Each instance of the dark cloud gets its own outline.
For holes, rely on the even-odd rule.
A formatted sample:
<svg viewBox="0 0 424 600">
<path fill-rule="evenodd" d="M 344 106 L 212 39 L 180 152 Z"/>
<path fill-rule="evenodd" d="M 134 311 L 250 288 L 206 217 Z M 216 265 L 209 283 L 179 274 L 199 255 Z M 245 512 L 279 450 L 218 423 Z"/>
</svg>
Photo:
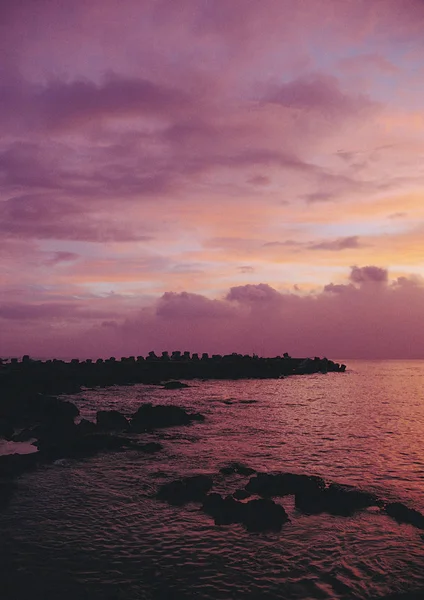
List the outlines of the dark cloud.
<svg viewBox="0 0 424 600">
<path fill-rule="evenodd" d="M 358 236 L 349 236 L 333 240 L 325 241 L 318 243 L 313 244 L 308 247 L 313 250 L 341 251 L 347 249 L 354 249 L 362 247 L 363 245 L 359 243 L 359 240 Z"/>
<path fill-rule="evenodd" d="M 388 279 L 388 273 L 387 269 L 382 268 L 375 266 L 370 266 L 360 267 L 354 266 L 351 267 L 350 280 L 354 283 L 360 284 L 367 283 L 387 283 Z"/>
<path fill-rule="evenodd" d="M 387 218 L 392 219 L 402 219 L 407 217 L 408 213 L 404 212 L 397 212 L 395 213 L 389 214 Z"/>
<path fill-rule="evenodd" d="M 0 85 L 0 107 L 9 118 L 19 117 L 29 125 L 41 127 L 55 128 L 79 125 L 83 126 L 106 117 L 120 117 L 141 115 L 161 115 L 168 119 L 170 114 L 176 114 L 190 105 L 189 100 L 185 92 L 179 89 L 170 88 L 146 79 L 127 78 L 110 72 L 99 85 L 89 80 L 76 80 L 70 82 L 55 80 L 43 85 L 37 85 L 15 78 Z"/>
<path fill-rule="evenodd" d="M 269 185 L 271 181 L 269 177 L 262 175 L 258 175 L 251 177 L 247 182 L 255 186 L 264 186 Z"/>
<path fill-rule="evenodd" d="M 287 240 L 283 241 L 277 241 L 267 242 L 263 244 L 263 247 L 294 247 L 304 246 L 305 245 L 301 242 L 293 240 Z"/>
<path fill-rule="evenodd" d="M 46 264 L 54 265 L 62 263 L 72 262 L 81 258 L 79 254 L 73 252 L 63 251 L 54 252 L 50 258 L 46 260 Z"/>
<path fill-rule="evenodd" d="M 59 201 L 53 196 L 38 194 L 40 195 L 28 195 L 12 198 L 0 203 L 0 231 L 3 235 L 21 238 L 48 239 L 64 239 L 80 241 L 108 242 L 115 241 L 146 241 L 153 239 L 139 226 L 135 227 L 129 223 L 117 224 L 114 220 L 92 212 L 81 210 L 81 206 L 77 203 L 69 201 Z"/>
<path fill-rule="evenodd" d="M 303 110 L 308 111 L 316 111 L 324 114 L 345 116 L 351 114 L 355 114 L 374 105 L 369 98 L 359 95 L 351 95 L 342 91 L 338 81 L 335 77 L 323 74 L 316 74 L 305 78 L 299 78 L 279 86 L 272 90 L 265 99 L 269 102 L 280 105 L 286 108 Z"/>
<path fill-rule="evenodd" d="M 252 266 L 246 265 L 244 266 L 237 267 L 237 270 L 241 272 L 242 273 L 251 273 L 255 272 L 255 270 Z"/>
<path fill-rule="evenodd" d="M 261 303 L 273 301 L 281 298 L 281 294 L 276 290 L 267 284 L 260 283 L 262 284 L 249 284 L 242 286 L 231 287 L 229 292 L 225 299 L 231 302 L 235 301 L 242 303 Z"/>
<path fill-rule="evenodd" d="M 161 298 L 158 303 L 156 311 L 157 316 L 172 319 L 186 318 L 191 319 L 203 318 L 207 319 L 211 318 L 215 319 L 229 317 L 233 312 L 232 308 L 221 301 L 209 299 L 202 295 L 184 292 L 180 293 L 166 292 Z"/>
</svg>

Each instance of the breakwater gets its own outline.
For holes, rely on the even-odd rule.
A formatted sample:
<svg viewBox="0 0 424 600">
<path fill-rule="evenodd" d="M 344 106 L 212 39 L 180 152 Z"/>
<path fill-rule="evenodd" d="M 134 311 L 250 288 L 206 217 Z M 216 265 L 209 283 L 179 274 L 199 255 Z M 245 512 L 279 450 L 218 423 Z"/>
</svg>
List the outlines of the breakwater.
<svg viewBox="0 0 424 600">
<path fill-rule="evenodd" d="M 278 378 L 293 375 L 333 372 L 345 372 L 346 366 L 324 358 L 293 358 L 287 355 L 270 358 L 238 354 L 222 355 L 195 354 L 174 352 L 170 355 L 165 351 L 158 357 L 151 351 L 147 357 L 139 356 L 122 357 L 119 361 L 115 358 L 79 361 L 77 358 L 67 362 L 58 359 L 43 361 L 33 360 L 27 355 L 20 361 L 14 359 L 0 364 L 0 388 L 5 392 L 9 390 L 23 389 L 44 393 L 71 393 L 78 390 L 83 386 L 88 387 L 131 384 L 138 383 L 159 383 L 163 381 L 175 379 L 257 379 Z"/>
</svg>

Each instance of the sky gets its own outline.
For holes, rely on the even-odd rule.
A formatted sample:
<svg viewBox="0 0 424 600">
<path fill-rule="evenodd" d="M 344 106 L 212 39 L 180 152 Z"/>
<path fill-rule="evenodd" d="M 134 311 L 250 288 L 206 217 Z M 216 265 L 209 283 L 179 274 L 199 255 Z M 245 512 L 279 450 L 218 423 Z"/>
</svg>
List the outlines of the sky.
<svg viewBox="0 0 424 600">
<path fill-rule="evenodd" d="M 144 355 L 151 350 L 280 355 L 374 358 L 424 358 L 424 1 L 416 0 L 89 0 L 0 0 L 0 356 L 98 357 Z"/>
</svg>

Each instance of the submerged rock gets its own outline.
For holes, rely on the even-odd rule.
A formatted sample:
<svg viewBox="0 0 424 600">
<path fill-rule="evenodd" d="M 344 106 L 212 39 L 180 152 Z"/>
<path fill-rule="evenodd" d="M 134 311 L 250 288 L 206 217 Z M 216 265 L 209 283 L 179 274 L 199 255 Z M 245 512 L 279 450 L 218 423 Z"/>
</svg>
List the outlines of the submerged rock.
<svg viewBox="0 0 424 600">
<path fill-rule="evenodd" d="M 280 496 L 301 493 L 309 493 L 319 491 L 324 489 L 325 483 L 322 478 L 315 476 L 309 476 L 301 474 L 285 473 L 272 474 L 262 473 L 258 473 L 257 476 L 251 478 L 245 487 L 246 491 L 265 497 Z"/>
<path fill-rule="evenodd" d="M 164 384 L 164 389 L 171 390 L 187 388 L 189 387 L 189 385 L 179 381 L 169 381 Z"/>
<path fill-rule="evenodd" d="M 224 497 L 214 492 L 206 497 L 202 507 L 203 511 L 214 518 L 215 524 L 220 525 L 239 523 L 243 524 L 249 531 L 266 531 L 270 530 L 279 531 L 284 523 L 288 521 L 288 516 L 284 508 L 280 505 L 269 499 L 260 499 L 252 500 L 246 503 L 240 502 L 230 496 Z"/>
<path fill-rule="evenodd" d="M 390 516 L 400 523 L 405 523 L 410 524 L 420 529 L 424 530 L 424 515 L 418 511 L 414 509 L 409 508 L 402 503 L 398 502 L 394 502 L 386 505 L 385 508 L 385 512 Z"/>
<path fill-rule="evenodd" d="M 135 432 L 142 432 L 153 428 L 168 427 L 182 425 L 186 425 L 194 421 L 204 421 L 204 416 L 198 413 L 189 413 L 181 407 L 169 405 L 158 405 L 154 406 L 150 403 L 146 403 L 141 405 L 137 411 L 133 416 L 131 423 L 131 429 Z"/>
<path fill-rule="evenodd" d="M 125 431 L 129 429 L 129 422 L 123 414 L 116 410 L 102 410 L 97 412 L 96 417 L 97 426 L 101 429 L 107 431 Z"/>
<path fill-rule="evenodd" d="M 159 489 L 157 493 L 157 498 L 165 501 L 170 504 L 180 506 L 192 501 L 202 501 L 213 486 L 213 480 L 211 477 L 204 475 L 195 475 L 163 484 Z"/>
</svg>

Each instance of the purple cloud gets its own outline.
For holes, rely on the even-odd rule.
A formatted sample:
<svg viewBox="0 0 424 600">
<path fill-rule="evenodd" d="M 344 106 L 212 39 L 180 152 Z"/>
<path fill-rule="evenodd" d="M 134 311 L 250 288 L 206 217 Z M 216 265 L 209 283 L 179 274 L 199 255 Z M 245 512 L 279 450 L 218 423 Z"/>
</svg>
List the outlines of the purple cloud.
<svg viewBox="0 0 424 600">
<path fill-rule="evenodd" d="M 359 243 L 359 239 L 358 236 L 349 236 L 333 240 L 325 241 L 318 243 L 313 244 L 308 247 L 313 250 L 341 251 L 347 249 L 354 249 L 364 246 Z"/>
<path fill-rule="evenodd" d="M 365 283 L 387 283 L 388 279 L 388 273 L 387 269 L 382 268 L 374 266 L 370 266 L 360 267 L 354 266 L 351 267 L 350 280 L 354 283 L 362 284 Z"/>
</svg>

